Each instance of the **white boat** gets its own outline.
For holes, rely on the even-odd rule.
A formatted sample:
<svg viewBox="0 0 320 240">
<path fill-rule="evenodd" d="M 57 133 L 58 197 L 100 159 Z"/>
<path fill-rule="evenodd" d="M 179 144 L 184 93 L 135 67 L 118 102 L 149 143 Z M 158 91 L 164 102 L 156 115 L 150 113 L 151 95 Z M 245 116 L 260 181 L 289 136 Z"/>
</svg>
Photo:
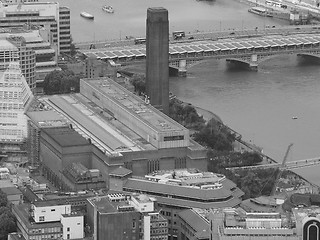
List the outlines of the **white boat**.
<svg viewBox="0 0 320 240">
<path fill-rule="evenodd" d="M 110 13 L 114 13 L 114 10 L 112 6 L 108 6 L 106 5 L 102 7 L 102 10 L 107 12 Z"/>
<path fill-rule="evenodd" d="M 259 7 L 253 7 L 249 9 L 248 8 L 248 12 L 250 12 L 261 16 L 268 17 L 272 17 L 272 14 L 268 12 L 265 8 Z"/>
<path fill-rule="evenodd" d="M 80 15 L 81 16 L 88 19 L 94 19 L 94 16 L 86 12 L 81 12 Z"/>
<path fill-rule="evenodd" d="M 293 116 L 292 119 L 294 119 L 294 120 L 299 118 L 297 116 Z"/>
</svg>

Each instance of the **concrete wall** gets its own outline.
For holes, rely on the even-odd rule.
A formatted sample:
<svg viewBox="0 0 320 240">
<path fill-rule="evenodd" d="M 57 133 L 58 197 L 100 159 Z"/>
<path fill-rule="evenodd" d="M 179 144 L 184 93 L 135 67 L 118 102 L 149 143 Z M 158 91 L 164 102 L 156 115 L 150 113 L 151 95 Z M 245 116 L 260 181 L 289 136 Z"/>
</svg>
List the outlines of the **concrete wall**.
<svg viewBox="0 0 320 240">
<path fill-rule="evenodd" d="M 60 221 L 60 218 L 62 214 L 70 214 L 71 212 L 71 205 L 60 205 L 58 206 L 48 206 L 40 207 L 34 206 L 34 218 L 35 222 L 39 223 L 40 222 L 49 222 Z M 40 216 L 44 217 L 44 220 L 42 221 L 39 220 Z"/>
<path fill-rule="evenodd" d="M 63 226 L 63 239 L 80 239 L 84 237 L 84 218 L 81 214 L 81 216 L 74 215 L 76 216 L 71 215 L 69 216 L 61 216 L 61 223 Z M 69 238 L 68 236 L 69 233 Z"/>
</svg>

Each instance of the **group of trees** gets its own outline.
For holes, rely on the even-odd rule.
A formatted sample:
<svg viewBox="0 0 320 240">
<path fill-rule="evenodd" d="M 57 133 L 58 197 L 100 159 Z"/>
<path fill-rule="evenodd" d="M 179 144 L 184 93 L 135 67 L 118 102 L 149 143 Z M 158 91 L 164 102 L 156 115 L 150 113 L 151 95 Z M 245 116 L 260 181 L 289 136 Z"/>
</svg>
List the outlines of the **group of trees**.
<svg viewBox="0 0 320 240">
<path fill-rule="evenodd" d="M 68 70 L 64 70 L 60 71 L 56 70 L 48 74 L 45 78 L 43 85 L 44 92 L 46 95 L 59 94 L 65 94 L 73 92 L 79 92 L 80 90 L 80 80 L 81 76 L 75 75 L 72 71 Z"/>
<path fill-rule="evenodd" d="M 192 106 L 188 104 L 184 104 L 180 101 L 176 99 L 172 99 L 169 103 L 169 115 L 170 117 L 184 126 L 189 129 L 198 130 L 202 129 L 205 125 L 205 121 L 202 116 L 199 116 L 195 108 Z"/>
<path fill-rule="evenodd" d="M 144 75 L 137 74 L 133 74 L 131 78 L 130 79 L 131 84 L 134 86 L 134 90 L 139 96 L 146 93 L 146 80 Z"/>
<path fill-rule="evenodd" d="M 0 240 L 7 240 L 8 233 L 15 232 L 16 230 L 15 216 L 13 214 L 11 210 L 11 204 L 8 202 L 6 194 L 4 193 L 0 190 Z"/>
</svg>

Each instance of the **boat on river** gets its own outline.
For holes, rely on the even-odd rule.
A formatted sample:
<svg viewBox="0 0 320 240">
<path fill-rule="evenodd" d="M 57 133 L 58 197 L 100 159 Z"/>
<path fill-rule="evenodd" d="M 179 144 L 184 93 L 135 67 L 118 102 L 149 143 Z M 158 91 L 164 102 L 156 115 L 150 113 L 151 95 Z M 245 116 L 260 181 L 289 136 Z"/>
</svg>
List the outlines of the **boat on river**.
<svg viewBox="0 0 320 240">
<path fill-rule="evenodd" d="M 93 20 L 94 18 L 94 16 L 89 13 L 85 12 L 81 12 L 80 15 L 81 16 L 85 18 Z"/>
<path fill-rule="evenodd" d="M 250 7 L 252 8 L 248 9 L 248 12 L 256 14 L 260 16 L 271 17 L 272 17 L 272 14 L 267 11 L 267 9 L 260 7 Z"/>
<path fill-rule="evenodd" d="M 109 13 L 114 13 L 114 10 L 112 6 L 108 6 L 106 5 L 102 7 L 102 10 Z"/>
</svg>

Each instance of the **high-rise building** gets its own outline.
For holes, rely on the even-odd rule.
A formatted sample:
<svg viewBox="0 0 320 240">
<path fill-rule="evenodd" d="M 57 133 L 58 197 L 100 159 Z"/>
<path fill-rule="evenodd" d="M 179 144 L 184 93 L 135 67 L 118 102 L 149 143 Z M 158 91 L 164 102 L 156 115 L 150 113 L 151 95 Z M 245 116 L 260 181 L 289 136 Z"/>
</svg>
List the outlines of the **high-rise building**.
<svg viewBox="0 0 320 240">
<path fill-rule="evenodd" d="M 36 84 L 43 81 L 46 75 L 52 71 L 57 70 L 61 70 L 57 63 L 57 48 L 50 43 L 50 31 L 46 29 L 41 27 L 31 26 L 27 26 L 23 28 L 22 27 L 18 28 L 16 27 L 0 29 L 4 31 L 0 33 L 0 39 L 6 39 L 18 48 L 19 54 L 19 59 L 21 70 L 32 92 L 35 93 L 36 91 Z"/>
<path fill-rule="evenodd" d="M 70 10 L 66 7 L 60 7 L 58 2 L 27 2 L 23 1 L 18 3 L 6 3 L 0 2 L 0 27 L 4 28 L 9 27 L 21 27 L 26 24 L 36 25 L 44 27 L 50 31 L 52 35 L 52 43 L 57 45 L 58 54 L 63 53 L 70 53 L 70 45 L 71 41 L 70 28 Z"/>
<path fill-rule="evenodd" d="M 4 144 L 9 144 L 22 143 L 27 136 L 27 119 L 25 113 L 33 97 L 32 93 L 24 77 L 21 72 L 18 62 L 11 62 L 6 71 L 0 73 L 1 77 L 0 78 L 0 141 Z"/>
<path fill-rule="evenodd" d="M 169 30 L 168 11 L 163 8 L 150 8 L 147 10 L 146 37 L 146 88 L 147 94 L 150 99 L 150 104 L 167 114 L 169 113 Z"/>
<path fill-rule="evenodd" d="M 60 6 L 59 9 L 59 24 L 60 22 L 59 31 L 60 35 L 59 39 L 60 45 L 60 53 L 63 53 L 70 54 L 71 46 L 71 42 L 70 23 L 70 10 L 69 8 L 64 6 Z"/>
</svg>

